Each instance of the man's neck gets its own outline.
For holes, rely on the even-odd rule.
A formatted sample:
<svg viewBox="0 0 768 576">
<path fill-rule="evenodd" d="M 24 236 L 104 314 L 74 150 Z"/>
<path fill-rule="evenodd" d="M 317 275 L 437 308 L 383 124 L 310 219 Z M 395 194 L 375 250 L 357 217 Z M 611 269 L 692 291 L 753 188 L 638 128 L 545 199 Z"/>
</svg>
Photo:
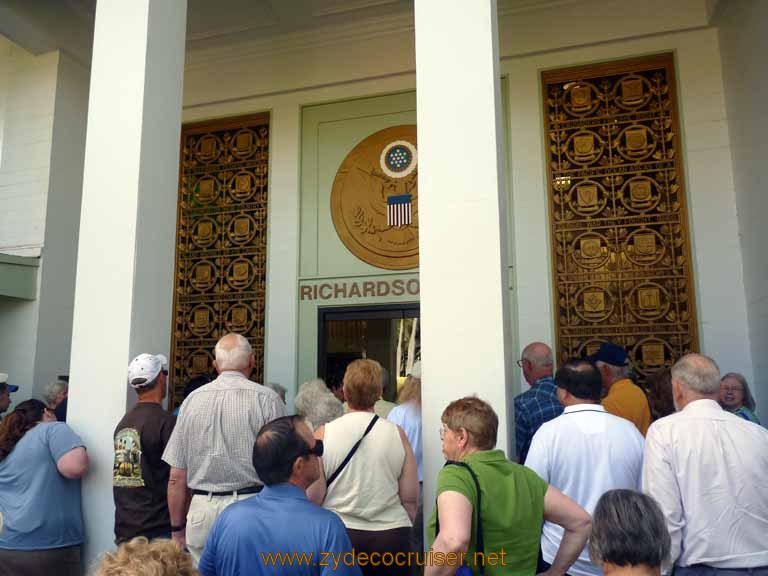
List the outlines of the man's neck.
<svg viewBox="0 0 768 576">
<path fill-rule="evenodd" d="M 541 380 L 545 378 L 552 378 L 552 373 L 550 372 L 541 372 L 536 374 L 532 374 L 531 377 L 533 381 L 532 386 L 534 386 Z"/>
<path fill-rule="evenodd" d="M 603 569 L 605 576 L 658 576 L 660 573 L 660 568 L 654 568 L 644 564 L 623 566 L 619 566 L 605 562 L 603 565 Z"/>
<path fill-rule="evenodd" d="M 161 404 L 162 400 L 153 395 L 152 396 L 140 397 L 138 399 L 137 403 L 148 404 Z"/>
<path fill-rule="evenodd" d="M 681 411 L 689 404 L 696 401 L 701 400 L 712 400 L 717 402 L 719 398 L 719 394 L 707 395 L 703 395 L 692 393 L 688 393 L 683 396 L 683 398 L 678 401 L 678 407 L 677 411 Z"/>
<path fill-rule="evenodd" d="M 572 397 L 562 401 L 563 406 L 566 407 L 578 405 L 597 405 L 601 402 L 588 399 L 576 398 L 577 397 Z"/>
</svg>

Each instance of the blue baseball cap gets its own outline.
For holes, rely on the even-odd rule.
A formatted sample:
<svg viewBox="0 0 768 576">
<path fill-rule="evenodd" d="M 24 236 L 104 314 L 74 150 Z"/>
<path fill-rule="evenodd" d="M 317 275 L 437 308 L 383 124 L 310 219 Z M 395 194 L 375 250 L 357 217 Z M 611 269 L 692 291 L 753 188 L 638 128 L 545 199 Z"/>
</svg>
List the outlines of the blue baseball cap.
<svg viewBox="0 0 768 576">
<path fill-rule="evenodd" d="M 7 388 L 8 388 L 9 392 L 14 392 L 18 391 L 19 387 L 8 383 L 8 374 L 2 373 L 0 373 L 0 384 L 6 384 Z"/>
<path fill-rule="evenodd" d="M 628 354 L 624 348 L 611 342 L 604 342 L 600 347 L 596 353 L 587 358 L 593 362 L 598 362 L 598 361 L 615 366 L 625 366 L 629 364 Z"/>
</svg>

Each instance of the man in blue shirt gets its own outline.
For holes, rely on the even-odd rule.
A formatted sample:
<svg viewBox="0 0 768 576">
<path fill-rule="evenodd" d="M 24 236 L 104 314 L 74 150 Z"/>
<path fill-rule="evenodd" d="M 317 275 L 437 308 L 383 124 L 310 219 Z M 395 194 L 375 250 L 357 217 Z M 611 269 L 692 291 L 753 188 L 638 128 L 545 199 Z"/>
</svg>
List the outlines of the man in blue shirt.
<svg viewBox="0 0 768 576">
<path fill-rule="evenodd" d="M 257 436 L 253 450 L 253 465 L 265 488 L 252 498 L 236 502 L 225 509 L 213 525 L 198 567 L 202 576 L 216 576 L 296 574 L 310 576 L 360 576 L 361 572 L 355 561 L 350 541 L 343 523 L 334 513 L 314 505 L 306 498 L 305 489 L 320 477 L 319 458 L 323 452 L 322 441 L 315 439 L 301 416 L 284 416 L 264 425 Z"/>
<path fill-rule="evenodd" d="M 553 365 L 552 352 L 549 346 L 540 342 L 533 342 L 523 350 L 522 358 L 516 362 L 521 367 L 526 381 L 531 385 L 531 389 L 521 394 L 514 399 L 516 437 L 517 456 L 520 463 L 525 461 L 533 436 L 542 424 L 560 415 L 563 411 L 563 407 L 560 403 L 557 396 L 557 389 L 553 380 Z"/>
</svg>

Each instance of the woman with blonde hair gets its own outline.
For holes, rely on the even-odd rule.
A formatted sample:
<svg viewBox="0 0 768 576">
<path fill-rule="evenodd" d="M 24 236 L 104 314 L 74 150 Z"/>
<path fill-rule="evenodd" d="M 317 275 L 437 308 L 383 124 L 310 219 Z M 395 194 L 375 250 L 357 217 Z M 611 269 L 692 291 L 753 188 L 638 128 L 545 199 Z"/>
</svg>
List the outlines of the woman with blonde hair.
<svg viewBox="0 0 768 576">
<path fill-rule="evenodd" d="M 350 410 L 347 414 L 319 428 L 315 434 L 316 438 L 323 441 L 324 451 L 321 461 L 321 478 L 307 489 L 307 494 L 312 501 L 336 513 L 344 523 L 356 553 L 409 553 L 411 524 L 416 513 L 418 493 L 417 467 L 415 458 L 405 433 L 398 426 L 380 418 L 374 413 L 373 406 L 381 395 L 381 367 L 377 362 L 370 360 L 355 360 L 348 366 L 343 379 L 344 391 Z M 361 566 L 364 576 L 409 574 L 409 566 L 368 566 Z"/>
<path fill-rule="evenodd" d="M 144 537 L 137 537 L 120 545 L 116 552 L 106 553 L 97 569 L 95 576 L 197 576 L 198 572 L 194 567 L 191 556 L 185 552 L 172 540 L 164 539 L 158 539 L 150 542 Z"/>
</svg>

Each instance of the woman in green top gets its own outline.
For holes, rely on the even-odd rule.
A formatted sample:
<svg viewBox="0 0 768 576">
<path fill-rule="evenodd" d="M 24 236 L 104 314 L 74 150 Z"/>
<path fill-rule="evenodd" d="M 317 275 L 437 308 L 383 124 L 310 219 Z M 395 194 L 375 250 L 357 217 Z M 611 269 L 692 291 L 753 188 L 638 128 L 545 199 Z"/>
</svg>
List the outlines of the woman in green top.
<svg viewBox="0 0 768 576">
<path fill-rule="evenodd" d="M 727 374 L 721 379 L 720 388 L 720 404 L 727 410 L 745 419 L 760 425 L 759 420 L 755 413 L 755 402 L 744 376 L 738 373 L 732 372 Z"/>
<path fill-rule="evenodd" d="M 429 527 L 431 552 L 428 556 L 425 576 L 454 575 L 458 564 L 470 565 L 474 574 L 480 574 L 480 564 L 484 564 L 487 576 L 504 575 L 533 576 L 536 572 L 542 525 L 545 519 L 562 526 L 566 532 L 547 576 L 562 576 L 576 559 L 586 543 L 591 527 L 590 517 L 578 504 L 539 478 L 536 473 L 507 459 L 501 450 L 495 450 L 499 419 L 489 404 L 475 397 L 466 397 L 450 403 L 443 413 L 441 435 L 443 454 L 449 462 L 461 462 L 471 469 L 479 482 L 481 507 L 480 512 L 484 551 L 476 551 L 477 516 L 475 508 L 479 497 L 471 472 L 461 465 L 446 465 L 439 474 L 436 493 L 439 518 L 439 532 L 436 537 L 436 514 L 434 510 Z"/>
</svg>

